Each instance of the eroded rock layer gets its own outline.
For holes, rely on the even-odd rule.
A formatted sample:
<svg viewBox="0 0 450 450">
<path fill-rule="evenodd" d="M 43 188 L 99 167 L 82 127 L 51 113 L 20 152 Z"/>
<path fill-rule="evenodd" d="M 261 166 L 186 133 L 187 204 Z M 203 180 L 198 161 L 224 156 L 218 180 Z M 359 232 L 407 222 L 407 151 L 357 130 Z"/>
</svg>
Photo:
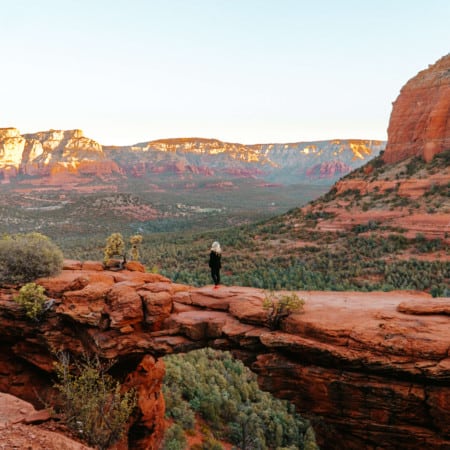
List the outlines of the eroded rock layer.
<svg viewBox="0 0 450 450">
<path fill-rule="evenodd" d="M 386 142 L 370 140 L 340 140 L 278 144 L 264 144 L 248 145 L 224 142 L 213 139 L 189 138 L 158 140 L 124 147 L 104 146 L 92 139 L 85 137 L 81 130 L 52 130 L 23 135 L 15 128 L 0 128 L 0 185 L 24 181 L 40 181 L 42 185 L 78 183 L 109 182 L 112 177 L 117 180 L 139 178 L 149 176 L 153 179 L 159 174 L 171 174 L 183 179 L 199 175 L 208 177 L 219 174 L 223 177 L 248 177 L 286 183 L 297 183 L 302 180 L 334 180 L 361 165 L 384 149 Z"/>
<path fill-rule="evenodd" d="M 394 163 L 412 156 L 419 156 L 430 162 L 434 155 L 450 148 L 450 53 L 426 69 L 420 72 L 405 84 L 393 105 L 388 130 L 388 143 L 383 157 L 386 163 Z"/>
<path fill-rule="evenodd" d="M 161 441 L 163 430 L 164 401 L 160 391 L 165 369 L 160 356 L 209 346 L 231 350 L 256 372 L 262 388 L 295 403 L 299 411 L 313 421 L 321 449 L 450 449 L 450 317 L 444 299 L 434 299 L 423 293 L 405 292 L 373 293 L 343 292 L 298 292 L 305 300 L 304 311 L 290 316 L 282 322 L 280 331 L 267 329 L 267 311 L 263 308 L 264 292 L 258 289 L 238 287 L 196 288 L 173 283 L 160 275 L 144 273 L 138 263 L 128 267 L 136 270 L 113 271 L 103 270 L 101 263 L 66 261 L 65 269 L 59 276 L 38 280 L 55 303 L 40 322 L 30 321 L 13 299 L 14 289 L 0 291 L 0 390 L 36 403 L 50 393 L 52 371 L 57 352 L 64 351 L 77 355 L 88 352 L 116 361 L 112 371 L 130 387 L 136 387 L 139 394 L 139 407 L 126 437 L 117 448 L 157 449 Z"/>
</svg>

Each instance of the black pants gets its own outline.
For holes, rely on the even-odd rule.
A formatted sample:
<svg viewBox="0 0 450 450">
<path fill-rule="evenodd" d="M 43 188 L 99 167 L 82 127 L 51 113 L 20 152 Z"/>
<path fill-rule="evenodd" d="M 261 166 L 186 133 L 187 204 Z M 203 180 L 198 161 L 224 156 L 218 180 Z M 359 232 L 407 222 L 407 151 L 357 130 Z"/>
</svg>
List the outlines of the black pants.
<svg viewBox="0 0 450 450">
<path fill-rule="evenodd" d="M 211 276 L 215 285 L 219 285 L 220 283 L 220 269 L 216 268 L 211 268 Z"/>
</svg>

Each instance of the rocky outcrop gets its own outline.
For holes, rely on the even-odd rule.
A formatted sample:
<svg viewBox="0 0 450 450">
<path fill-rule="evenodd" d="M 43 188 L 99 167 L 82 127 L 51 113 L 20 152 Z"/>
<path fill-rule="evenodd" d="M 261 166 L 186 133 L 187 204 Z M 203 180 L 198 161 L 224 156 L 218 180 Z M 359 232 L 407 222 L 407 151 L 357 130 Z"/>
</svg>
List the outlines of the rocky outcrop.
<svg viewBox="0 0 450 450">
<path fill-rule="evenodd" d="M 302 180 L 314 178 L 320 180 L 335 180 L 343 174 L 361 165 L 384 149 L 385 143 L 381 141 L 365 140 L 340 140 L 290 143 L 286 144 L 264 144 L 248 145 L 224 142 L 214 139 L 185 138 L 181 139 L 169 139 L 146 142 L 127 147 L 105 147 L 104 149 L 111 159 L 118 161 L 130 173 L 138 173 L 141 177 L 147 173 L 170 173 L 187 175 L 196 173 L 209 176 L 219 173 L 239 177 L 252 177 L 287 183 L 297 183 Z M 315 176 L 316 169 L 308 173 L 311 168 L 332 161 L 335 166 L 335 170 L 322 171 L 321 176 Z"/>
<path fill-rule="evenodd" d="M 440 172 L 436 172 L 423 178 L 415 178 L 415 177 L 400 179 L 367 181 L 367 178 L 346 179 L 338 181 L 335 185 L 336 195 L 340 195 L 348 191 L 357 191 L 362 195 L 374 193 L 383 193 L 395 190 L 398 196 L 412 199 L 416 199 L 423 196 L 426 192 L 433 188 L 442 187 L 446 186 L 450 179 L 450 170 L 447 168 Z"/>
<path fill-rule="evenodd" d="M 31 134 L 20 135 L 19 130 L 12 128 L 0 129 L 0 177 L 3 183 L 8 183 L 13 179 L 20 175 L 32 177 L 46 177 L 48 184 L 62 184 L 74 182 L 73 176 L 83 176 L 104 177 L 113 174 L 122 174 L 121 168 L 113 161 L 107 160 L 100 144 L 95 141 L 84 136 L 81 130 L 53 130 Z"/>
<path fill-rule="evenodd" d="M 18 129 L 12 128 L 0 129 L 0 162 L 1 166 L 13 165 L 18 168 L 22 165 L 33 164 L 67 163 L 76 162 L 84 160 L 101 160 L 105 159 L 101 145 L 91 139 L 84 137 L 81 130 L 53 130 L 31 134 L 21 135 Z"/>
<path fill-rule="evenodd" d="M 401 91 L 393 106 L 388 129 L 388 142 L 383 158 L 385 162 L 392 163 L 400 161 L 412 156 L 419 156 L 430 162 L 434 155 L 450 148 L 450 53 L 426 69 L 418 73 L 415 77 L 408 81 Z"/>
<path fill-rule="evenodd" d="M 52 130 L 30 134 L 25 134 L 24 137 L 27 141 L 36 141 L 40 143 L 42 147 L 42 153 L 38 161 L 45 163 L 49 163 L 55 160 L 58 162 L 64 162 L 79 161 L 84 159 L 95 160 L 104 159 L 104 153 L 101 145 L 95 141 L 84 136 L 82 130 L 76 129 L 74 130 Z"/>
<path fill-rule="evenodd" d="M 366 227 L 370 224 L 375 224 L 386 229 L 399 230 L 406 238 L 413 239 L 420 235 L 430 239 L 437 239 L 443 242 L 449 242 L 450 224 L 450 214 L 446 200 L 450 178 L 450 167 L 441 167 L 437 165 L 430 169 L 419 171 L 419 176 L 399 177 L 395 175 L 406 171 L 401 163 L 385 167 L 385 171 L 378 177 L 365 173 L 370 164 L 357 174 L 339 180 L 328 194 L 325 202 L 317 201 L 303 207 L 303 217 L 316 216 L 317 221 L 313 229 L 324 232 L 349 232 L 358 226 Z M 444 250 L 442 255 L 436 256 L 437 259 L 448 260 Z"/>
<path fill-rule="evenodd" d="M 3 449 L 63 450 L 94 450 L 90 447 L 88 447 L 60 433 L 54 431 L 38 428 L 33 425 L 46 421 L 50 417 L 50 413 L 45 409 L 38 411 L 29 403 L 18 398 L 8 394 L 0 393 L 0 442 Z"/>
<path fill-rule="evenodd" d="M 12 128 L 5 128 L 0 130 L 0 160 L 4 166 L 9 166 L 9 165 L 17 167 L 21 164 L 25 148 L 26 140 L 23 136 L 20 135 L 19 130 Z"/>
<path fill-rule="evenodd" d="M 438 239 L 449 243 L 450 217 L 447 200 L 450 180 L 450 170 L 447 154 L 442 152 L 450 149 L 450 53 L 413 78 L 403 87 L 399 96 L 393 106 L 388 133 L 388 143 L 382 157 L 368 163 L 360 169 L 337 181 L 324 203 L 318 202 L 303 208 L 306 213 L 319 215 L 317 228 L 322 231 L 348 231 L 359 225 L 365 226 L 369 223 L 376 223 L 383 227 L 401 231 L 405 237 L 414 238 L 419 234 L 429 239 Z M 420 156 L 420 160 L 413 159 Z"/>
<path fill-rule="evenodd" d="M 157 274 L 144 273 L 139 265 L 128 267 L 138 270 L 110 271 L 93 262 L 82 263 L 71 261 L 59 276 L 38 280 L 55 303 L 41 322 L 31 322 L 13 300 L 14 290 L 2 290 L 0 297 L 0 389 L 35 403 L 51 389 L 49 378 L 57 351 L 67 351 L 75 355 L 89 352 L 114 361 L 113 373 L 125 382 L 126 387 L 136 387 L 139 394 L 139 408 L 120 448 L 157 449 L 163 430 L 164 401 L 160 391 L 165 369 L 160 356 L 207 346 L 231 350 L 256 372 L 261 386 L 275 395 L 292 401 L 303 414 L 312 418 L 322 449 L 442 449 L 450 447 L 450 358 L 447 345 L 450 339 L 448 308 L 443 307 L 444 300 L 435 299 L 432 307 L 424 308 L 431 299 L 427 294 L 410 292 L 370 293 L 344 292 L 298 292 L 305 300 L 304 311 L 290 316 L 282 322 L 281 330 L 267 329 L 267 311 L 263 308 L 264 294 L 263 290 L 241 287 L 197 288 L 176 284 Z"/>
<path fill-rule="evenodd" d="M 306 174 L 308 178 L 313 179 L 319 178 L 320 179 L 331 179 L 342 176 L 352 171 L 351 167 L 340 161 L 329 161 L 331 162 L 326 162 L 315 165 L 311 168 L 307 169 Z"/>
</svg>

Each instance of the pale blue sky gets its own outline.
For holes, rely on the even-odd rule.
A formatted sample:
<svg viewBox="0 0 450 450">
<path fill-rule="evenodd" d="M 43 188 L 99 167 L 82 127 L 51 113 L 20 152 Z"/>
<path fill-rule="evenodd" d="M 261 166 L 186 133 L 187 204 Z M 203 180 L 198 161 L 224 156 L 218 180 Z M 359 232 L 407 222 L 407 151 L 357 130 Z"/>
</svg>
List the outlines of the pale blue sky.
<svg viewBox="0 0 450 450">
<path fill-rule="evenodd" d="M 290 142 L 339 138 L 385 139 L 392 104 L 406 81 L 450 51 L 450 2 L 446 0 L 388 0 L 368 1 L 336 0 L 38 0 L 0 0 L 1 106 L 0 127 L 15 126 L 23 133 L 51 129 L 83 129 L 86 135 L 104 144 L 124 145 L 160 138 L 197 136 L 244 143 Z"/>
</svg>

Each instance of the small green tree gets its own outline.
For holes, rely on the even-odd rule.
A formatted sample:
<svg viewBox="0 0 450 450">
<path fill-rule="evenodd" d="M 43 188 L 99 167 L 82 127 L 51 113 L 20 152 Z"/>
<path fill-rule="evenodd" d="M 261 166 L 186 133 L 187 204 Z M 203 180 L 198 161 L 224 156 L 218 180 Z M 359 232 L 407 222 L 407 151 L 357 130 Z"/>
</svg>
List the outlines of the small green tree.
<svg viewBox="0 0 450 450">
<path fill-rule="evenodd" d="M 26 283 L 20 290 L 18 295 L 13 299 L 18 303 L 23 306 L 25 310 L 28 317 L 34 320 L 38 320 L 43 313 L 44 309 L 44 303 L 48 300 L 44 293 L 45 291 L 44 287 L 33 283 Z"/>
<path fill-rule="evenodd" d="M 47 237 L 39 233 L 26 233 L 28 234 L 5 235 L 0 238 L 0 283 L 23 283 L 35 280 L 37 278 L 51 276 L 56 274 L 61 271 L 63 264 L 63 255 L 60 249 Z"/>
<path fill-rule="evenodd" d="M 162 449 L 165 450 L 185 450 L 187 441 L 182 428 L 177 424 L 173 424 L 166 432 L 164 438 Z"/>
<path fill-rule="evenodd" d="M 95 446 L 102 450 L 106 449 L 119 440 L 125 430 L 126 424 L 136 404 L 136 393 L 132 390 L 121 394 L 121 384 L 106 373 L 107 367 L 103 366 L 98 358 L 91 358 L 85 357 L 83 361 L 74 363 L 74 374 L 71 370 L 70 357 L 66 354 L 61 354 L 59 360 L 55 367 L 58 381 L 55 385 L 62 395 L 62 409 L 68 425 L 72 429 L 91 446 Z"/>
<path fill-rule="evenodd" d="M 140 245 L 143 239 L 142 235 L 137 234 L 130 237 L 129 241 L 131 245 L 131 251 L 130 249 L 131 258 L 136 261 L 140 260 L 139 259 L 139 251 Z"/>
<path fill-rule="evenodd" d="M 263 307 L 268 310 L 268 325 L 271 330 L 280 329 L 281 321 L 292 313 L 301 311 L 304 305 L 305 301 L 295 293 L 285 294 L 276 294 L 272 292 L 267 294 L 263 303 Z"/>
<path fill-rule="evenodd" d="M 108 237 L 106 241 L 106 245 L 104 251 L 104 264 L 108 264 L 113 256 L 118 256 L 123 257 L 123 261 L 126 262 L 125 249 L 125 243 L 123 237 L 121 233 L 113 233 Z"/>
<path fill-rule="evenodd" d="M 110 261 L 113 256 L 119 256 L 123 258 L 122 266 L 126 263 L 127 257 L 127 253 L 126 249 L 125 242 L 121 233 L 113 233 L 108 237 L 106 241 L 106 245 L 104 251 L 104 264 L 107 265 L 111 262 Z M 137 234 L 130 237 L 129 240 L 130 246 L 131 244 L 130 255 L 131 259 L 136 261 L 139 260 L 139 251 L 140 245 L 143 239 L 142 235 Z"/>
</svg>

